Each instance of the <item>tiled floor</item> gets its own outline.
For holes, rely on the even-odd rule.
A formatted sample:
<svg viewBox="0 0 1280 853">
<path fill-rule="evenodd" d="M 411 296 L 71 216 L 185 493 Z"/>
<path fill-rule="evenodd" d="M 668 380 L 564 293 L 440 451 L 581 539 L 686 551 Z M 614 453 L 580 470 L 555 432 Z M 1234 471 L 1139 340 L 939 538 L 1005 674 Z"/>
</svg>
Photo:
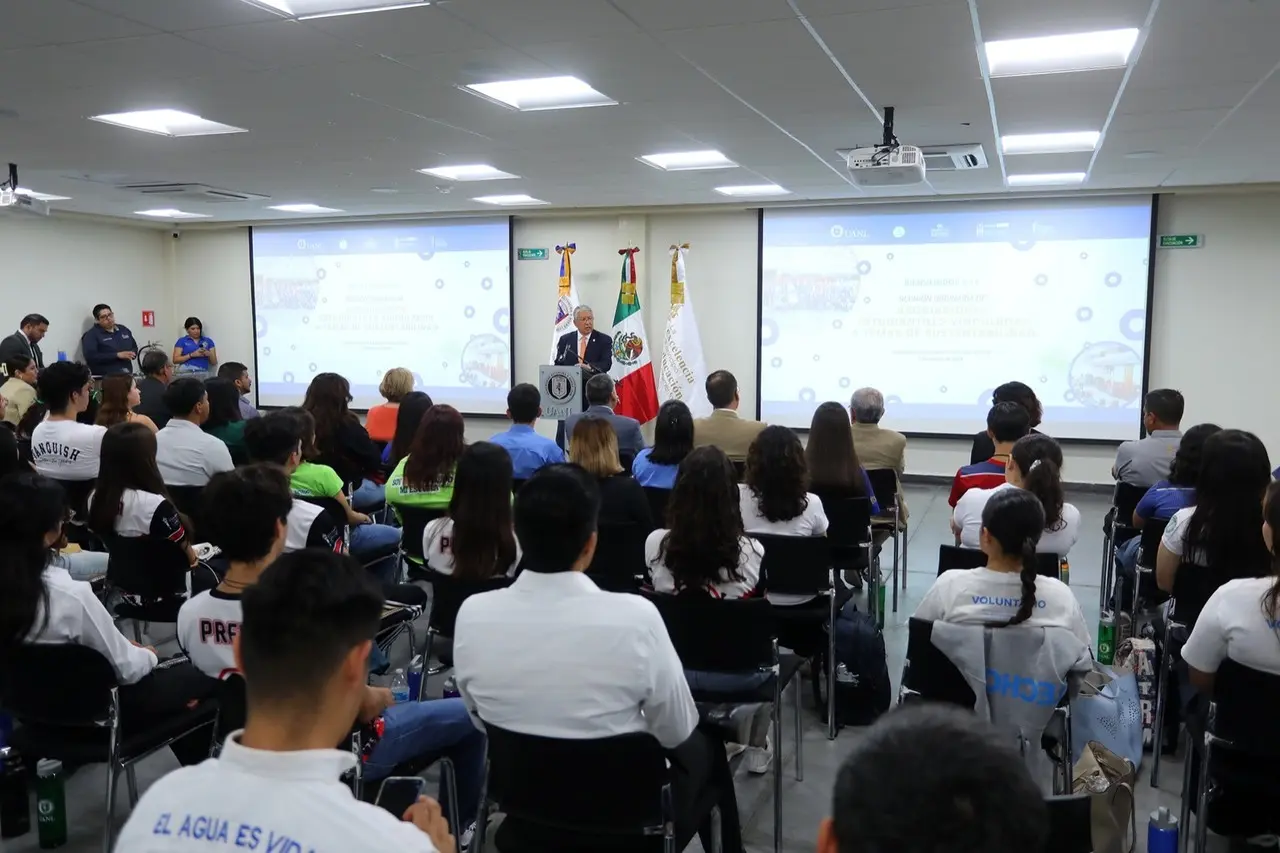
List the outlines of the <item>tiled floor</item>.
<svg viewBox="0 0 1280 853">
<path fill-rule="evenodd" d="M 859 733 L 845 728 L 835 741 L 827 741 L 824 727 L 811 712 L 805 715 L 804 744 L 805 780 L 799 783 L 793 777 L 792 729 L 788 712 L 783 728 L 784 790 L 782 814 L 784 847 L 787 851 L 812 851 L 818 822 L 829 812 L 833 780 L 840 763 Z M 938 486 L 907 487 L 907 500 L 911 509 L 910 562 L 907 590 L 900 597 L 898 611 L 887 616 L 886 637 L 890 671 L 896 684 L 905 657 L 907 619 L 935 576 L 938 545 L 952 542 L 945 488 Z M 1067 496 L 1081 510 L 1084 520 L 1082 538 L 1071 554 L 1071 585 L 1078 595 L 1090 624 L 1097 623 L 1098 609 L 1102 518 L 1109 501 L 1105 496 L 1090 493 Z M 70 815 L 70 853 L 90 853 L 101 849 L 105 772 L 101 766 L 83 768 L 68 781 L 67 796 Z M 748 847 L 754 853 L 772 849 L 773 819 L 770 776 L 753 777 L 741 771 L 738 781 L 738 796 Z M 1149 759 L 1142 769 L 1137 794 L 1140 851 L 1145 849 L 1147 815 L 1161 804 L 1177 812 L 1181 782 L 1181 762 L 1170 760 L 1162 767 L 1162 790 L 1156 791 L 1149 786 Z M 139 785 L 143 789 L 177 765 L 167 750 L 138 765 Z M 6 841 L 1 849 L 7 853 L 24 853 L 38 849 L 34 832 L 20 839 Z M 117 802 L 117 822 L 126 819 L 129 805 L 122 789 Z M 885 559 L 891 555 L 891 548 L 886 548 Z M 696 840 L 691 849 L 699 850 Z"/>
</svg>

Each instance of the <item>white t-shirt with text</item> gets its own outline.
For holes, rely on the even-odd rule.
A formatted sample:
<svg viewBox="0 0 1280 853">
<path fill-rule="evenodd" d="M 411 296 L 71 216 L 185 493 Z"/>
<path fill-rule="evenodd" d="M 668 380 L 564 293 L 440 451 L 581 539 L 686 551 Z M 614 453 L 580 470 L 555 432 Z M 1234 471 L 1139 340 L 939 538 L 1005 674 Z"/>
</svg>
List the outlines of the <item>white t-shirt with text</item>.
<svg viewBox="0 0 1280 853">
<path fill-rule="evenodd" d="M 1230 580 L 1216 590 L 1205 605 L 1182 652 L 1182 657 L 1188 665 L 1203 672 L 1215 673 L 1225 658 L 1230 658 L 1239 664 L 1264 672 L 1280 676 L 1280 618 L 1270 616 L 1263 608 L 1263 599 L 1276 581 L 1275 577 Z"/>
<path fill-rule="evenodd" d="M 1203 566 L 1207 564 L 1207 557 L 1202 549 L 1196 549 L 1189 554 L 1187 550 L 1187 529 L 1190 521 L 1195 512 L 1195 505 L 1176 511 L 1170 519 L 1165 529 L 1161 543 L 1170 552 L 1184 561 Z"/>
<path fill-rule="evenodd" d="M 98 476 L 102 438 L 106 431 L 105 427 L 88 425 L 73 421 L 52 421 L 46 419 L 33 429 L 31 449 L 32 460 L 37 472 L 43 476 L 63 481 L 81 481 L 94 479 Z"/>
<path fill-rule="evenodd" d="M 984 567 L 970 570 L 952 570 L 943 573 L 926 594 L 914 614 L 915 618 L 961 624 L 996 625 L 1006 622 L 1018 612 L 1022 598 L 1020 574 L 994 571 Z M 1078 601 L 1069 586 L 1054 578 L 1038 576 L 1036 580 L 1036 605 L 1025 624 L 1030 626 L 1066 628 L 1092 648 L 1092 636 Z"/>
</svg>

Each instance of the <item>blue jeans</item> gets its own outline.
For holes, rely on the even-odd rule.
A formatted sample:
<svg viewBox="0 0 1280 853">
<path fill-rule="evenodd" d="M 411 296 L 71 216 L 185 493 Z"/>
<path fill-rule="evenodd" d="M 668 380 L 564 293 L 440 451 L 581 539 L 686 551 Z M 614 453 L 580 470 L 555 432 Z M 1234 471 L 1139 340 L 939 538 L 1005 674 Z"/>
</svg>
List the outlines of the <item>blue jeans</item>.
<svg viewBox="0 0 1280 853">
<path fill-rule="evenodd" d="M 109 559 L 109 555 L 104 552 L 81 551 L 77 553 L 67 554 L 55 554 L 51 560 L 51 564 L 65 569 L 74 580 L 86 581 L 106 573 Z"/>
<path fill-rule="evenodd" d="M 450 698 L 417 702 L 411 701 L 392 706 L 384 712 L 385 731 L 381 740 L 377 743 L 364 768 L 366 781 L 377 781 L 389 776 L 398 764 L 420 758 L 450 758 L 456 770 L 461 827 L 450 827 L 456 837 L 476 818 L 485 768 L 486 744 L 484 734 L 475 726 L 461 698 Z M 448 800 L 442 777 L 439 801 L 448 816 Z"/>
<path fill-rule="evenodd" d="M 368 524 L 351 526 L 350 535 L 350 553 L 363 564 L 370 559 L 393 552 L 366 567 L 384 584 L 395 583 L 397 571 L 397 560 L 394 551 L 401 538 L 401 529 L 389 525 Z"/>
<path fill-rule="evenodd" d="M 365 479 L 352 495 L 350 501 L 351 505 L 355 510 L 364 512 L 370 509 L 375 509 L 383 505 L 385 501 L 385 487 L 369 480 Z"/>
</svg>

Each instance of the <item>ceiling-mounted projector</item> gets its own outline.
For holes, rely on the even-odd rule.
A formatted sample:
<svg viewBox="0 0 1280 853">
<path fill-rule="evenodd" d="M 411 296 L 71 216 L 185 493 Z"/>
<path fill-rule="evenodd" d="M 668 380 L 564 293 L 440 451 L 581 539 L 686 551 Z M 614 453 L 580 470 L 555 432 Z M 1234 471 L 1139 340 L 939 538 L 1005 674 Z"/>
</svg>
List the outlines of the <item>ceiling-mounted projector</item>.
<svg viewBox="0 0 1280 853">
<path fill-rule="evenodd" d="M 0 214 L 19 213 L 32 213 L 45 216 L 49 215 L 49 208 L 48 204 L 29 195 L 18 193 L 18 176 L 16 164 L 10 163 L 8 171 L 8 176 L 4 181 L 0 181 Z"/>
<path fill-rule="evenodd" d="M 860 187 L 878 187 L 912 185 L 924 182 L 926 173 L 925 157 L 920 148 L 912 145 L 903 145 L 898 142 L 893 129 L 894 107 L 885 107 L 884 112 L 884 135 L 882 143 L 875 146 L 855 148 L 846 154 L 846 165 L 853 182 Z"/>
</svg>

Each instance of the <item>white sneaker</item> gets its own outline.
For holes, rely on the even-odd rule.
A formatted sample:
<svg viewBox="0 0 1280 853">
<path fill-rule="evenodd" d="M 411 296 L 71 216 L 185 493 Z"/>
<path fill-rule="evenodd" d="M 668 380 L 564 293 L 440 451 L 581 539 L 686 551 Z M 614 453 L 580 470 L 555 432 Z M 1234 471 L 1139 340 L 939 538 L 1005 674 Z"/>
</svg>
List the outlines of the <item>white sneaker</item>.
<svg viewBox="0 0 1280 853">
<path fill-rule="evenodd" d="M 727 758 L 732 759 L 743 752 L 748 748 L 744 745 L 739 743 L 727 742 L 726 747 Z"/>
<path fill-rule="evenodd" d="M 749 773 L 760 775 L 769 771 L 774 758 L 774 752 L 771 737 L 767 737 L 767 746 L 763 748 L 753 747 L 748 747 L 745 759 L 746 768 Z"/>
<path fill-rule="evenodd" d="M 477 825 L 473 820 L 466 829 L 461 834 L 457 839 L 457 847 L 459 851 L 467 851 L 470 846 L 476 831 Z"/>
</svg>

